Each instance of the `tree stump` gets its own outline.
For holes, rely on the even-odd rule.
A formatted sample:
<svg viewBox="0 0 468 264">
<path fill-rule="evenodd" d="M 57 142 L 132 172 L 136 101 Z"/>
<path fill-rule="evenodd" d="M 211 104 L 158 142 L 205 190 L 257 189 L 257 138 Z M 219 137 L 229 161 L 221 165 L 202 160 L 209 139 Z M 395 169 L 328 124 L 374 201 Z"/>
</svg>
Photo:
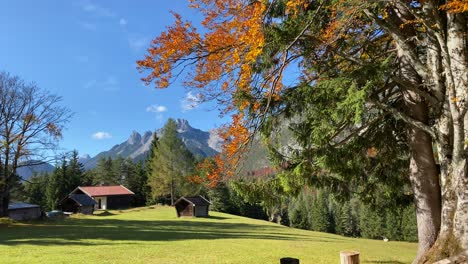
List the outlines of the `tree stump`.
<svg viewBox="0 0 468 264">
<path fill-rule="evenodd" d="M 360 263 L 359 258 L 359 252 L 355 251 L 342 251 L 341 250 L 340 255 L 341 264 L 358 264 Z"/>
<path fill-rule="evenodd" d="M 280 259 L 280 264 L 299 264 L 299 259 L 287 257 L 283 258 Z"/>
</svg>

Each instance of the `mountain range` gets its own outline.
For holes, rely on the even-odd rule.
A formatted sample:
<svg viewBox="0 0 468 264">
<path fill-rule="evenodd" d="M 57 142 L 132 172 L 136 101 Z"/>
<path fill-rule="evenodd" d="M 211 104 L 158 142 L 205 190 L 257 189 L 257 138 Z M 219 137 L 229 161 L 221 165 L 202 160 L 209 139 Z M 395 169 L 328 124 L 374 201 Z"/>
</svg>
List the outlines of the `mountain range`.
<svg viewBox="0 0 468 264">
<path fill-rule="evenodd" d="M 80 162 L 84 165 L 85 170 L 89 170 L 95 168 L 99 159 L 110 157 L 115 158 L 119 156 L 123 158 L 129 158 L 135 161 L 140 161 L 144 160 L 149 152 L 152 140 L 155 132 L 159 138 L 162 136 L 162 128 L 153 132 L 147 131 L 142 134 L 134 131 L 126 141 L 114 146 L 109 150 L 101 152 L 93 157 L 85 155 L 80 158 Z M 196 156 L 206 157 L 215 155 L 220 152 L 222 141 L 215 130 L 208 131 L 204 131 L 192 127 L 187 120 L 181 119 L 176 119 L 177 127 L 177 131 L 179 136 L 190 151 Z M 24 167 L 19 171 L 19 175 L 26 179 L 30 177 L 35 172 L 41 172 L 53 170 L 53 166 L 47 163 L 40 166 Z"/>
</svg>

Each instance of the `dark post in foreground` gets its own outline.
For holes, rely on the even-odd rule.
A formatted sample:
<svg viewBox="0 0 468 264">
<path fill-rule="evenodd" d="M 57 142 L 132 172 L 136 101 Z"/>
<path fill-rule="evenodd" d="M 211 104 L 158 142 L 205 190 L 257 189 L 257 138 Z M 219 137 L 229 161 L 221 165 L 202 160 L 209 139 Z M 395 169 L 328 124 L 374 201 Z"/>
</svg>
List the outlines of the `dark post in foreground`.
<svg viewBox="0 0 468 264">
<path fill-rule="evenodd" d="M 287 257 L 283 258 L 280 259 L 280 264 L 299 264 L 299 259 Z"/>
<path fill-rule="evenodd" d="M 359 264 L 359 252 L 355 251 L 342 251 L 341 250 L 340 255 L 341 264 Z"/>
</svg>

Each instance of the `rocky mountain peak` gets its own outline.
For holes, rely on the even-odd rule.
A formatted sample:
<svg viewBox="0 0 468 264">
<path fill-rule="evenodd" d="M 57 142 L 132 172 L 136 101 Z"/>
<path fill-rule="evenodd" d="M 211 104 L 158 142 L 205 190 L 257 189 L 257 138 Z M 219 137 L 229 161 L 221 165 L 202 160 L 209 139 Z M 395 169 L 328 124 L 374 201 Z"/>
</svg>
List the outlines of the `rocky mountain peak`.
<svg viewBox="0 0 468 264">
<path fill-rule="evenodd" d="M 141 136 L 137 131 L 133 131 L 131 135 L 127 141 L 128 144 L 133 145 L 141 142 Z"/>
<path fill-rule="evenodd" d="M 146 131 L 142 136 L 142 142 L 145 142 L 150 139 L 152 140 L 153 132 L 149 131 Z"/>
<path fill-rule="evenodd" d="M 184 119 L 176 119 L 177 128 L 177 132 L 180 133 L 186 132 L 190 130 L 191 129 L 193 129 L 190 125 L 188 121 Z"/>
</svg>

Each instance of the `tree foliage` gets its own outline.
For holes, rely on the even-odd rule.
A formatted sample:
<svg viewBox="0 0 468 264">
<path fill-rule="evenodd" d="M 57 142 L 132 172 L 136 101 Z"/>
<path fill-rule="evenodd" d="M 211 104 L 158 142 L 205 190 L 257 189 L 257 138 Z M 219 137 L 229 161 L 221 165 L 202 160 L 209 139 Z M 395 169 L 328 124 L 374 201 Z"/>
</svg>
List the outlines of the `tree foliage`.
<svg viewBox="0 0 468 264">
<path fill-rule="evenodd" d="M 26 164 L 32 165 L 26 161 L 31 161 L 35 163 L 40 163 L 51 158 L 47 152 L 54 148 L 57 141 L 62 136 L 61 132 L 65 123 L 69 120 L 70 114 L 68 109 L 59 105 L 61 98 L 37 87 L 34 83 L 29 84 L 17 77 L 4 72 L 0 72 L 0 217 L 7 215 L 7 210 L 10 199 L 10 192 L 16 178 L 16 171 L 19 166 Z"/>
<path fill-rule="evenodd" d="M 194 157 L 182 141 L 177 134 L 177 127 L 176 123 L 173 119 L 169 119 L 163 129 L 162 135 L 153 146 L 151 160 L 147 160 L 147 165 L 152 174 L 148 174 L 148 184 L 151 189 L 151 194 L 153 199 L 170 197 L 170 204 L 174 204 L 175 198 L 184 195 L 190 195 L 192 191 L 190 187 L 191 183 L 187 179 L 188 176 L 193 175 L 195 163 Z"/>
<path fill-rule="evenodd" d="M 329 186 L 346 194 L 357 190 L 365 200 L 377 193 L 401 202 L 414 195 L 419 225 L 419 248 L 416 261 L 423 261 L 432 246 L 430 261 L 468 249 L 468 239 L 464 235 L 468 229 L 466 153 L 468 134 L 466 130 L 468 69 L 466 39 L 466 0 L 430 1 L 309 1 L 303 0 L 239 1 L 193 0 L 192 7 L 201 11 L 205 18 L 202 24 L 206 33 L 202 35 L 197 33 L 193 25 L 176 15 L 176 23 L 153 41 L 146 58 L 138 62 L 140 69 L 151 71 L 145 79 L 147 83 L 155 82 L 158 87 L 167 87 L 172 77 L 179 75 L 182 67 L 193 67 L 195 74 L 189 74 L 185 84 L 200 88 L 205 99 L 214 96 L 220 99 L 226 112 L 233 110 L 232 123 L 226 129 L 223 161 L 237 164 L 239 152 L 259 129 L 269 136 L 284 118 L 295 121 L 290 125 L 299 143 L 286 151 L 277 151 L 275 156 L 290 172 L 291 177 L 304 177 L 310 182 Z M 180 43 L 183 49 L 174 49 L 173 43 Z M 391 186 L 405 186 L 401 192 Z M 442 169 L 438 172 L 435 155 Z M 222 169 L 227 174 L 233 171 Z M 411 190 L 406 187 L 411 181 Z"/>
</svg>

